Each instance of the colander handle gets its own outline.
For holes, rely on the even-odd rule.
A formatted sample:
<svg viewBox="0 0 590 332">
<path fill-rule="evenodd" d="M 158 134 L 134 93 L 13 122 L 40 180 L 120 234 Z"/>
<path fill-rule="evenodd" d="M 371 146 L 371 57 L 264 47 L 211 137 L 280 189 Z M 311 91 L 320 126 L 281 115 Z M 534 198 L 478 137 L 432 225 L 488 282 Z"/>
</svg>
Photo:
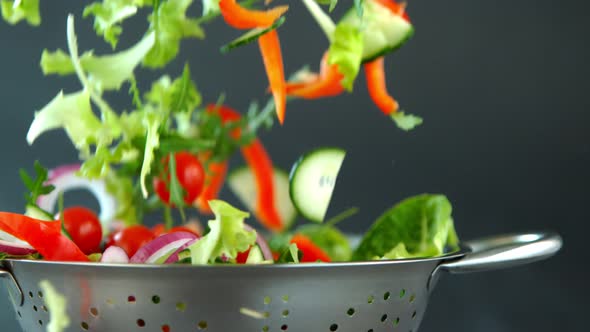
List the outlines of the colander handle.
<svg viewBox="0 0 590 332">
<path fill-rule="evenodd" d="M 16 280 L 10 271 L 5 268 L 0 261 L 0 279 L 4 279 L 8 284 L 7 288 L 10 296 L 15 302 L 18 306 L 22 306 L 24 302 L 24 296 L 21 289 Z"/>
<path fill-rule="evenodd" d="M 461 258 L 456 260 L 442 263 L 438 268 L 452 273 L 460 273 L 475 272 L 505 268 L 526 264 L 547 258 L 558 252 L 562 245 L 562 239 L 558 234 L 551 232 L 539 232 L 535 233 L 529 233 L 505 235 L 496 236 L 472 241 L 465 243 L 472 251 Z"/>
</svg>

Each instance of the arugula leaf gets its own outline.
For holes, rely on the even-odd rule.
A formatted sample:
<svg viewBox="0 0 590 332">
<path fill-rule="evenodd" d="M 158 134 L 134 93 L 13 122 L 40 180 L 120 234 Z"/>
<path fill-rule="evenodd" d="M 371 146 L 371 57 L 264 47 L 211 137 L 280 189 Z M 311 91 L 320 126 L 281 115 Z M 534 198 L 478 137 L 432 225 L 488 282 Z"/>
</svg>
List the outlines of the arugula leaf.
<svg viewBox="0 0 590 332">
<path fill-rule="evenodd" d="M 26 187 L 30 191 L 26 198 L 28 203 L 35 204 L 39 196 L 47 195 L 56 188 L 52 185 L 47 185 L 45 184 L 48 179 L 48 170 L 44 167 L 43 167 L 39 161 L 35 161 L 34 168 L 36 175 L 37 176 L 33 179 L 24 169 L 20 169 L 19 172 L 21 178 Z"/>
<path fill-rule="evenodd" d="M 391 114 L 391 117 L 399 128 L 405 131 L 409 131 L 422 124 L 423 120 L 422 118 L 411 114 L 406 114 L 403 112 L 396 112 Z"/>
<path fill-rule="evenodd" d="M 451 215 L 452 209 L 451 204 L 445 196 L 436 194 L 423 194 L 403 200 L 380 216 L 377 220 L 365 234 L 359 245 L 353 253 L 352 260 L 367 260 L 386 256 L 399 258 L 414 257 L 429 257 L 441 255 L 447 246 L 455 247 L 458 243 Z"/>
<path fill-rule="evenodd" d="M 328 62 L 330 64 L 337 64 L 339 71 L 344 77 L 341 82 L 343 87 L 352 92 L 353 85 L 361 66 L 363 46 L 363 37 L 361 31 L 355 26 L 345 23 L 340 23 L 336 26 L 333 39 L 329 49 Z"/>
<path fill-rule="evenodd" d="M 183 70 L 182 76 L 176 79 L 172 83 L 168 76 L 163 76 L 153 84 L 151 89 L 146 95 L 146 99 L 152 103 L 159 106 L 172 113 L 190 113 L 200 105 L 202 99 L 200 94 L 196 87 L 195 83 L 191 79 L 190 67 L 186 63 Z"/>
<path fill-rule="evenodd" d="M 170 202 L 177 207 L 181 207 L 185 206 L 184 197 L 184 191 L 182 187 L 179 182 L 176 170 L 177 170 L 176 165 L 176 160 L 174 154 L 170 152 L 169 156 L 168 171 L 170 174 L 169 193 L 170 191 Z"/>
<path fill-rule="evenodd" d="M 231 260 L 235 259 L 238 253 L 245 251 L 256 243 L 256 231 L 246 231 L 244 228 L 244 219 L 249 217 L 249 213 L 239 210 L 227 203 L 219 200 L 210 200 L 209 205 L 216 218 L 208 223 L 210 231 L 198 241 L 190 246 L 192 264 L 197 265 L 207 264 L 209 262 L 213 262 L 223 255 Z"/>
<path fill-rule="evenodd" d="M 1 10 L 3 19 L 9 24 L 14 25 L 23 20 L 26 20 L 29 25 L 34 26 L 38 26 L 41 22 L 41 18 L 39 10 L 39 0 L 1 0 L 0 5 L 0 10 Z"/>
<path fill-rule="evenodd" d="M 148 67 L 155 68 L 161 68 L 177 56 L 180 46 L 180 41 L 184 38 L 204 38 L 204 33 L 197 20 L 186 17 L 186 12 L 193 0 L 177 0 L 175 1 L 167 1 L 154 7 L 153 13 L 149 16 L 150 26 L 150 30 L 155 33 L 155 43 L 153 47 L 144 59 L 143 64 Z"/>
<path fill-rule="evenodd" d="M 126 19 L 136 14 L 139 6 L 145 5 L 144 1 L 139 0 L 104 0 L 101 2 L 95 2 L 89 5 L 84 8 L 83 17 L 94 16 L 94 28 L 98 36 L 102 35 L 105 41 L 109 42 L 112 48 L 115 49 L 118 42 L 119 36 L 122 32 L 122 28 L 121 23 Z"/>
<path fill-rule="evenodd" d="M 67 301 L 64 295 L 58 292 L 48 280 L 43 280 L 39 282 L 39 287 L 44 294 L 43 299 L 50 314 L 50 319 L 47 328 L 47 332 L 63 332 L 69 327 L 71 322 L 67 312 Z"/>
</svg>

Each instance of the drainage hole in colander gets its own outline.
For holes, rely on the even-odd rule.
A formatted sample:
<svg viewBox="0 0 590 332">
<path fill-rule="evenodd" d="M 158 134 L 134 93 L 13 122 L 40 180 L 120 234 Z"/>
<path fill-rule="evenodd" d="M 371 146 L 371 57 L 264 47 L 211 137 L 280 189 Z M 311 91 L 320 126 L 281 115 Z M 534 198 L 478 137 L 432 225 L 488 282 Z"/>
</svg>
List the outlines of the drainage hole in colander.
<svg viewBox="0 0 590 332">
<path fill-rule="evenodd" d="M 28 292 L 30 298 L 33 298 L 33 294 L 30 290 L 29 293 Z"/>
<path fill-rule="evenodd" d="M 269 326 L 265 326 L 267 325 L 263 326 L 262 331 L 264 332 L 268 332 L 269 330 Z"/>
<path fill-rule="evenodd" d="M 19 318 L 22 318 L 22 315 L 20 311 L 17 311 L 17 314 Z"/>
<path fill-rule="evenodd" d="M 410 304 L 411 303 L 414 302 L 415 298 L 415 296 L 416 295 L 412 294 L 409 299 Z"/>
<path fill-rule="evenodd" d="M 33 309 L 36 313 L 38 310 L 38 309 L 36 305 L 33 305 Z"/>
<path fill-rule="evenodd" d="M 136 323 L 138 327 L 145 327 L 146 324 L 144 320 L 142 319 L 137 319 Z"/>
<path fill-rule="evenodd" d="M 417 313 L 415 310 L 412 314 L 412 319 L 416 319 L 415 318 L 417 314 Z"/>
<path fill-rule="evenodd" d="M 289 296 L 287 295 L 283 295 L 281 298 L 283 302 L 287 303 L 289 300 Z"/>
<path fill-rule="evenodd" d="M 370 304 L 372 304 L 374 301 L 374 297 L 375 296 L 371 295 L 367 298 L 367 303 Z"/>
<path fill-rule="evenodd" d="M 92 307 L 91 309 L 90 307 L 90 311 L 89 309 L 91 315 L 95 317 L 97 317 L 99 314 L 98 309 L 94 307 Z"/>
<path fill-rule="evenodd" d="M 127 299 L 127 302 L 130 303 L 135 303 L 136 301 L 136 300 L 135 296 L 131 295 L 129 295 Z"/>
<path fill-rule="evenodd" d="M 164 325 L 162 325 L 161 330 L 163 332 L 170 332 L 171 330 L 170 326 L 166 324 Z"/>
<path fill-rule="evenodd" d="M 288 325 L 284 324 L 281 326 L 281 330 L 284 331 L 288 330 Z"/>
<path fill-rule="evenodd" d="M 38 324 L 42 326 L 43 325 L 43 321 L 42 320 L 38 320 Z"/>
<path fill-rule="evenodd" d="M 265 296 L 264 299 L 264 304 L 267 305 L 271 303 L 271 299 L 270 296 Z"/>
<path fill-rule="evenodd" d="M 386 300 L 388 300 L 389 299 L 391 294 L 390 294 L 389 290 L 388 292 L 384 293 L 383 299 Z"/>
<path fill-rule="evenodd" d="M 334 323 L 335 324 L 330 325 L 330 331 L 337 331 L 338 329 L 338 325 Z"/>
<path fill-rule="evenodd" d="M 153 295 L 152 298 L 152 303 L 157 304 L 161 303 L 160 302 L 160 297 L 157 295 Z"/>
<path fill-rule="evenodd" d="M 81 324 L 81 328 L 84 330 L 88 330 L 89 328 L 89 324 L 85 322 L 82 322 Z"/>
<path fill-rule="evenodd" d="M 349 308 L 347 311 L 347 315 L 351 317 L 355 314 L 355 309 L 353 308 Z"/>
<path fill-rule="evenodd" d="M 381 318 L 381 322 L 385 322 L 387 320 L 388 316 L 387 314 L 383 314 Z"/>
<path fill-rule="evenodd" d="M 399 324 L 400 320 L 400 318 L 398 317 L 393 321 L 393 325 L 396 326 Z"/>
<path fill-rule="evenodd" d="M 264 312 L 263 313 L 263 317 L 265 318 L 269 318 L 270 316 L 270 312 L 266 311 Z"/>
<path fill-rule="evenodd" d="M 402 289 L 399 294 L 399 297 L 402 298 L 405 296 L 406 290 L 404 289 Z"/>
<path fill-rule="evenodd" d="M 39 298 L 43 298 L 43 293 L 40 291 L 38 291 L 38 296 Z"/>
<path fill-rule="evenodd" d="M 208 325 L 206 321 L 203 320 L 201 321 L 197 324 L 197 326 L 199 330 L 203 330 L 207 329 Z"/>
<path fill-rule="evenodd" d="M 183 302 L 180 302 L 176 303 L 176 310 L 182 312 L 184 312 L 186 309 L 186 304 Z"/>
<path fill-rule="evenodd" d="M 290 312 L 290 311 L 286 309 L 282 311 L 282 316 L 284 317 L 288 317 L 288 316 Z"/>
<path fill-rule="evenodd" d="M 43 304 L 42 309 L 44 312 L 48 312 L 48 308 L 44 305 Z"/>
<path fill-rule="evenodd" d="M 106 304 L 110 306 L 114 305 L 115 304 L 114 300 L 109 298 L 109 299 L 106 300 Z"/>
<path fill-rule="evenodd" d="M 374 330 L 372 329 L 370 329 L 366 332 L 374 332 Z"/>
</svg>

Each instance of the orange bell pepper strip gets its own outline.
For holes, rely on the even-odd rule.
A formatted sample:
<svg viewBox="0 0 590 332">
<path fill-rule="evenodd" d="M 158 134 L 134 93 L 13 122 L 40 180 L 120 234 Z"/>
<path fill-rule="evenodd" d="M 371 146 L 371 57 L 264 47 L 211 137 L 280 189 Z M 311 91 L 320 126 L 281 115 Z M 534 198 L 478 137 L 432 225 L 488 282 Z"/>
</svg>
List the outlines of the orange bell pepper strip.
<svg viewBox="0 0 590 332">
<path fill-rule="evenodd" d="M 208 214 L 212 214 L 212 212 L 207 201 L 217 199 L 218 195 L 220 191 L 223 186 L 228 167 L 227 161 L 222 162 L 210 162 L 208 165 L 205 177 L 205 186 L 203 190 L 197 199 L 195 203 L 196 207 L 203 213 Z"/>
<path fill-rule="evenodd" d="M 398 110 L 399 106 L 397 102 L 387 91 L 384 68 L 384 57 L 380 57 L 363 65 L 364 67 L 368 91 L 371 98 L 377 107 L 386 115 L 390 115 Z"/>
<path fill-rule="evenodd" d="M 88 258 L 73 241 L 61 234 L 61 224 L 57 221 L 44 221 L 13 213 L 5 212 L 0 212 L 0 229 L 28 243 L 42 255 L 45 260 L 54 261 L 70 261 L 89 262 Z"/>
<path fill-rule="evenodd" d="M 344 76 L 339 72 L 336 64 L 329 65 L 327 61 L 328 57 L 328 52 L 326 52 L 322 58 L 319 75 L 313 76 L 305 82 L 287 83 L 286 89 L 287 95 L 294 96 L 306 99 L 315 99 L 340 95 L 344 92 L 341 82 Z"/>
<path fill-rule="evenodd" d="M 406 11 L 407 3 L 405 2 L 397 2 L 393 0 L 373 0 L 380 4 L 388 8 L 393 14 L 401 16 L 408 21 L 409 21 L 409 17 L 407 15 Z"/>
<path fill-rule="evenodd" d="M 329 262 L 332 260 L 327 253 L 314 243 L 307 236 L 300 234 L 296 234 L 291 238 L 290 243 L 296 244 L 298 248 L 302 253 L 301 262 L 316 262 L 318 261 Z"/>
<path fill-rule="evenodd" d="M 246 162 L 254 174 L 256 180 L 257 192 L 257 202 L 255 214 L 261 223 L 270 230 L 275 231 L 279 231 L 283 229 L 284 225 L 275 205 L 275 194 L 273 174 L 273 165 L 271 160 L 263 145 L 258 139 L 254 139 L 251 143 L 241 148 L 241 152 Z M 226 123 L 237 120 L 241 117 L 239 113 L 227 106 L 209 105 L 207 109 L 210 112 L 216 112 L 221 116 L 222 122 Z M 239 133 L 237 130 L 234 134 L 239 138 Z"/>
<path fill-rule="evenodd" d="M 250 10 L 239 5 L 236 0 L 220 0 L 219 5 L 221 13 L 226 23 L 236 29 L 248 29 L 269 27 L 288 10 L 288 6 L 286 5 L 273 8 L 265 11 L 259 10 Z"/>
<path fill-rule="evenodd" d="M 270 85 L 270 89 L 273 95 L 277 115 L 280 125 L 284 123 L 286 104 L 286 85 L 283 62 L 278 34 L 275 29 L 259 37 L 258 42 L 259 46 Z"/>
</svg>

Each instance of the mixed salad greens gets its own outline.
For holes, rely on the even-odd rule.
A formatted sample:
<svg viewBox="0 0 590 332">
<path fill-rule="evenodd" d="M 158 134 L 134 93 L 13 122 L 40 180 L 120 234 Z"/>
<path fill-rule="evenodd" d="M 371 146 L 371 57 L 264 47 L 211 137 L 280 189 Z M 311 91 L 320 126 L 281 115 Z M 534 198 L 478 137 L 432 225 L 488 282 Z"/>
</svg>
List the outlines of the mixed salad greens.
<svg viewBox="0 0 590 332">
<path fill-rule="evenodd" d="M 336 23 L 320 6 L 328 4 L 330 13 L 338 1 L 301 0 L 330 41 L 317 74 L 305 68 L 286 78 L 278 32 L 288 13 L 288 5 L 262 4 L 255 0 L 202 0 L 200 14 L 191 0 L 103 0 L 87 4 L 81 16 L 94 20 L 94 31 L 114 49 L 110 55 L 78 50 L 75 15 L 69 15 L 67 22 L 67 50 L 43 50 L 40 63 L 44 75 L 76 76 L 81 86 L 78 91 L 62 92 L 36 113 L 26 136 L 30 145 L 50 130 L 63 129 L 79 153 L 80 163 L 48 169 L 36 162 L 33 175 L 21 170 L 21 176 L 27 189 L 25 214 L 0 212 L 0 254 L 2 258 L 84 262 L 169 264 L 254 264 L 295 263 L 427 257 L 440 255 L 458 243 L 451 215 L 451 205 L 444 195 L 425 194 L 409 198 L 395 205 L 381 216 L 355 245 L 337 227 L 335 223 L 355 213 L 354 209 L 324 221 L 345 151 L 339 148 L 319 148 L 300 157 L 289 174 L 277 168 L 257 135 L 258 131 L 273 127 L 275 114 L 281 125 L 285 120 L 287 101 L 332 97 L 352 90 L 362 67 L 365 72 L 369 94 L 375 105 L 401 129 L 409 130 L 423 122 L 419 117 L 401 112 L 397 102 L 387 91 L 384 68 L 384 56 L 400 47 L 411 37 L 414 31 L 404 3 L 391 0 L 355 0 L 351 9 Z M 246 112 L 238 112 L 225 103 L 232 96 L 202 96 L 187 64 L 177 78 L 164 74 L 145 91 L 140 90 L 135 74 L 140 68 L 161 69 L 178 57 L 181 40 L 189 38 L 204 39 L 206 23 L 219 18 L 237 30 L 248 31 L 220 48 L 222 53 L 257 42 L 261 53 L 272 98 L 262 106 L 254 102 Z M 41 24 L 39 0 L 0 0 L 2 16 L 10 25 L 24 21 L 33 26 Z M 118 44 L 126 19 L 142 15 L 147 18 L 145 35 L 130 48 L 119 51 Z M 100 214 L 81 206 L 70 206 L 64 200 L 64 191 L 85 188 L 95 195 L 100 205 Z M 132 110 L 116 110 L 108 101 L 108 93 L 119 91 L 127 87 Z M 240 200 L 244 211 L 225 202 L 218 194 L 225 183 Z M 238 152 L 244 157 L 245 166 L 230 171 L 228 159 Z M 155 212 L 165 221 L 150 228 L 142 223 Z M 202 216 L 213 216 L 206 225 L 191 217 L 197 212 Z M 248 223 L 257 220 L 265 230 L 257 231 Z M 299 215 L 310 223 L 295 223 Z"/>
</svg>

